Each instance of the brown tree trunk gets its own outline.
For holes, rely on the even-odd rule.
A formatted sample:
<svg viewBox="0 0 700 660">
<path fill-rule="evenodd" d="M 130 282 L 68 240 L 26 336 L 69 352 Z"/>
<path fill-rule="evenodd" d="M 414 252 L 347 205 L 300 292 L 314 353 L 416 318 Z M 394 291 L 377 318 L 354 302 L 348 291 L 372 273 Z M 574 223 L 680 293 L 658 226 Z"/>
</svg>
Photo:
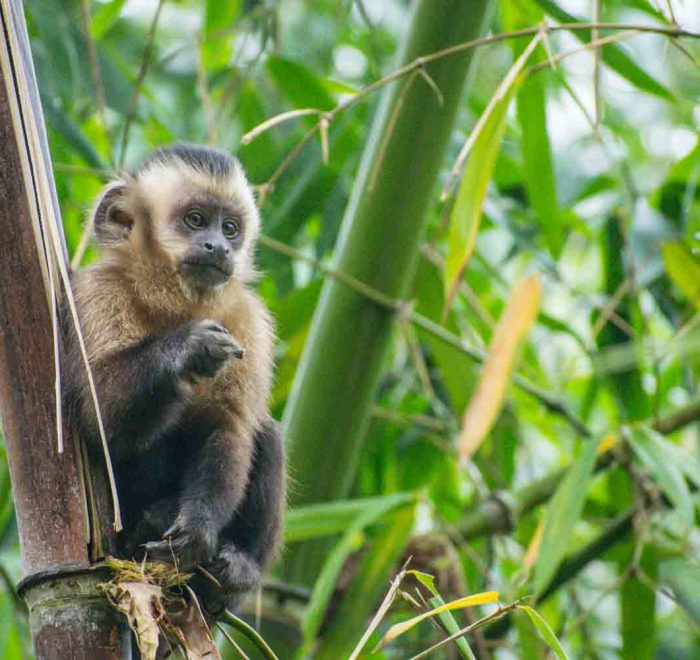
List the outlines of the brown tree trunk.
<svg viewBox="0 0 700 660">
<path fill-rule="evenodd" d="M 41 112 L 21 4 L 15 0 L 0 0 L 0 14 L 2 19 L 0 97 L 0 307 L 0 411 L 7 447 L 20 538 L 23 576 L 21 591 L 28 604 L 34 646 L 37 658 L 128 658 L 128 631 L 96 593 L 95 584 L 102 577 L 90 569 L 87 545 L 87 526 L 79 471 L 74 445 L 67 440 L 64 453 L 58 454 L 54 402 L 53 335 L 49 299 L 39 249 L 40 228 L 35 225 L 37 178 L 51 172 Z M 27 135 L 34 135 L 41 147 L 42 168 L 31 161 Z M 20 89 L 28 90 L 32 113 L 20 101 Z M 46 181 L 46 189 L 53 191 L 53 181 Z M 32 114 L 37 125 L 31 125 Z"/>
</svg>

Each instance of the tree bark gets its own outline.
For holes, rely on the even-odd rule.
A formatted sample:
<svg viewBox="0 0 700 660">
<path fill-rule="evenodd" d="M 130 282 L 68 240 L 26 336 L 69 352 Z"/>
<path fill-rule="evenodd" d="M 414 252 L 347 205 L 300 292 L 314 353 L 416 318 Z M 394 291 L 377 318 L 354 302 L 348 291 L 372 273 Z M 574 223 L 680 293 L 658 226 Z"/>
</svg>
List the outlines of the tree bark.
<svg viewBox="0 0 700 660">
<path fill-rule="evenodd" d="M 49 296 L 42 271 L 43 256 L 39 251 L 40 227 L 35 224 L 37 177 L 51 170 L 42 117 L 21 4 L 14 0 L 2 0 L 0 7 L 2 22 L 2 75 L 0 79 L 0 280 L 0 411 L 6 441 L 21 547 L 23 579 L 22 593 L 27 600 L 36 655 L 40 658 L 126 658 L 125 627 L 93 590 L 97 576 L 91 572 L 87 544 L 87 526 L 76 449 L 68 440 L 62 455 L 57 452 L 54 388 L 53 335 Z M 43 170 L 32 163 L 27 136 L 32 134 L 40 146 Z M 27 89 L 32 111 L 30 116 L 20 98 L 20 89 Z M 46 190 L 54 191 L 53 180 L 46 182 Z M 31 126 L 31 116 L 37 119 L 37 126 Z"/>
</svg>

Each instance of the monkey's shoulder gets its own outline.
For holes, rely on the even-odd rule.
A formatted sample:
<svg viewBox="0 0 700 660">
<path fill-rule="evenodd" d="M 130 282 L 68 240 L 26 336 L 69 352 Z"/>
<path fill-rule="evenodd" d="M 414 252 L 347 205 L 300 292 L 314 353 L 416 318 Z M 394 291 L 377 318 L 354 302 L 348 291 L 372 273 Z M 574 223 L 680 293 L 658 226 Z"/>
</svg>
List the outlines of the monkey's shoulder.
<svg viewBox="0 0 700 660">
<path fill-rule="evenodd" d="M 98 264 L 74 272 L 71 276 L 71 283 L 82 331 L 90 354 L 94 358 L 113 353 L 142 339 L 147 332 L 142 319 L 135 309 L 134 301 L 126 282 L 110 269 Z"/>
</svg>

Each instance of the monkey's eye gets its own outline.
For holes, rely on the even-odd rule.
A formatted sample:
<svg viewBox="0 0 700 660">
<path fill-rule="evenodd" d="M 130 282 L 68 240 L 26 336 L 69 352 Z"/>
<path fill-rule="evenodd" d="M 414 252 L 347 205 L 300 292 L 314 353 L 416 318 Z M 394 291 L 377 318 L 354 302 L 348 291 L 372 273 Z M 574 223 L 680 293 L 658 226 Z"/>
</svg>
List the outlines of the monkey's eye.
<svg viewBox="0 0 700 660">
<path fill-rule="evenodd" d="M 200 229 L 206 226 L 206 218 L 204 214 L 199 210 L 194 209 L 187 212 L 184 219 L 186 224 L 190 227 L 194 229 Z"/>
<path fill-rule="evenodd" d="M 240 227 L 238 222 L 234 219 L 230 219 L 223 222 L 222 227 L 222 231 L 225 237 L 230 240 L 234 240 L 239 237 L 240 233 Z"/>
</svg>

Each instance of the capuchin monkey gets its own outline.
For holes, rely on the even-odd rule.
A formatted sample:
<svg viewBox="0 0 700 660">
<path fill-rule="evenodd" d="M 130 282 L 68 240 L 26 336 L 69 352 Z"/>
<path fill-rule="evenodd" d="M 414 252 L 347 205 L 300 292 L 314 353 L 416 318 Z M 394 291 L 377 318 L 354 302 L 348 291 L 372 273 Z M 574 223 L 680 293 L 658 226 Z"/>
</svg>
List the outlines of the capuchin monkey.
<svg viewBox="0 0 700 660">
<path fill-rule="evenodd" d="M 125 558 L 175 561 L 182 571 L 201 566 L 223 589 L 200 583 L 197 591 L 212 616 L 224 606 L 236 608 L 245 593 L 257 585 L 262 572 L 279 549 L 285 497 L 285 471 L 281 436 L 268 411 L 272 372 L 273 329 L 268 311 L 249 284 L 255 277 L 253 253 L 260 222 L 254 196 L 239 162 L 222 152 L 201 146 L 178 145 L 154 151 L 135 171 L 108 185 L 99 197 L 92 215 L 95 242 L 101 249 L 101 258 L 73 275 L 72 284 L 82 330 L 95 383 L 124 517 L 124 529 L 119 535 L 119 554 Z M 74 329 L 65 329 L 66 405 L 75 428 L 88 447 L 88 455 L 99 456 L 98 422 Z"/>
</svg>

